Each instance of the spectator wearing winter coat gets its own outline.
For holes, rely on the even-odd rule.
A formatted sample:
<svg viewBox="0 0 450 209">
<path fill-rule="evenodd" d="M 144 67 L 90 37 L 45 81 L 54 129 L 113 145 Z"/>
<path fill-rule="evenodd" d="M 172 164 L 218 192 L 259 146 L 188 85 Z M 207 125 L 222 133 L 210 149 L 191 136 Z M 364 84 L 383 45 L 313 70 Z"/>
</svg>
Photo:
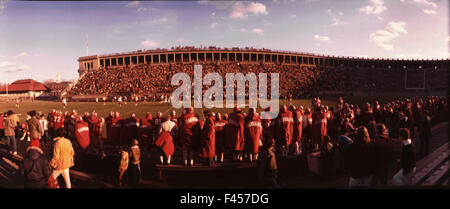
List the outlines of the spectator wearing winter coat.
<svg viewBox="0 0 450 209">
<path fill-rule="evenodd" d="M 27 122 L 27 125 L 29 134 L 31 141 L 32 142 L 37 141 L 35 142 L 38 147 L 40 146 L 39 140 L 41 137 L 42 129 L 38 119 L 36 117 L 36 111 L 33 110 L 29 112 L 30 118 Z"/>
<path fill-rule="evenodd" d="M 140 160 L 140 156 L 141 154 L 140 149 L 138 145 L 138 141 L 139 140 L 135 139 L 133 141 L 133 146 L 130 147 L 129 166 L 128 168 L 129 172 L 129 176 L 130 184 L 135 185 L 136 185 L 140 182 L 139 181 L 141 175 Z"/>
<path fill-rule="evenodd" d="M 17 125 L 16 117 L 15 116 L 13 111 L 9 110 L 7 113 L 7 117 L 5 118 L 3 123 L 4 131 L 5 135 L 7 139 L 7 143 L 9 147 L 10 151 L 10 153 L 15 154 L 17 154 L 17 142 L 15 136 L 15 129 Z"/>
<path fill-rule="evenodd" d="M 394 175 L 393 180 L 393 184 L 399 186 L 408 186 L 412 185 L 412 181 L 414 176 L 416 163 L 415 151 L 415 147 L 411 140 L 410 135 L 409 129 L 405 128 L 401 128 L 399 131 L 399 138 L 402 144 L 402 148 L 401 155 L 399 163 L 400 170 Z"/>
<path fill-rule="evenodd" d="M 119 186 L 122 187 L 123 183 L 123 177 L 128 168 L 129 162 L 129 155 L 125 148 L 121 146 L 120 146 L 119 150 L 120 149 L 121 160 L 120 162 L 118 172 L 119 170 Z"/>
<path fill-rule="evenodd" d="M 59 128 L 56 132 L 56 138 L 53 139 L 54 141 L 53 157 L 50 163 L 51 167 L 53 168 L 52 177 L 55 179 L 62 174 L 67 188 L 71 188 L 71 185 L 69 169 L 74 166 L 74 150 L 72 144 L 68 139 L 64 138 L 65 132 L 63 128 Z"/>
<path fill-rule="evenodd" d="M 37 146 L 36 146 L 34 141 L 31 146 L 27 147 L 27 154 L 21 163 L 19 167 L 20 174 L 24 177 L 24 188 L 49 188 L 47 183 L 52 171 L 51 170 L 49 163 L 45 156 L 43 155 L 43 151 Z"/>
<path fill-rule="evenodd" d="M 354 143 L 351 146 L 345 153 L 345 164 L 350 174 L 349 186 L 369 186 L 373 176 L 373 152 L 370 145 L 370 138 L 369 134 L 367 130 L 363 125 L 357 129 L 357 132 Z"/>
<path fill-rule="evenodd" d="M 379 181 L 381 185 L 386 186 L 387 184 L 388 174 L 392 164 L 394 157 L 394 145 L 392 140 L 388 137 L 385 125 L 381 123 L 376 125 L 376 135 L 370 143 L 374 152 L 374 175 L 372 183 L 372 186 L 376 186 Z"/>
</svg>

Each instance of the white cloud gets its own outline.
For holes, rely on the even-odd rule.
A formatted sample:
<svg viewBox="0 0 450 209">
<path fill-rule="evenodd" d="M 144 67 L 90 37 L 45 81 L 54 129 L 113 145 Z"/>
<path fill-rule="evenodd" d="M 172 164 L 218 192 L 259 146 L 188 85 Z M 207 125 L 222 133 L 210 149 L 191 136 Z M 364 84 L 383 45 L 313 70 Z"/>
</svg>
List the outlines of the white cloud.
<svg viewBox="0 0 450 209">
<path fill-rule="evenodd" d="M 329 9 L 328 8 L 327 13 L 332 19 L 331 19 L 333 23 L 330 25 L 335 26 L 346 24 L 347 24 L 346 22 L 342 21 L 334 14 L 333 13 L 331 9 Z M 341 16 L 344 14 L 341 12 L 336 13 L 340 16 Z"/>
<path fill-rule="evenodd" d="M 0 55 L 0 59 L 5 58 L 7 57 L 5 56 Z"/>
<path fill-rule="evenodd" d="M 24 56 L 25 56 L 29 55 L 25 52 L 23 52 L 13 57 L 16 59 Z"/>
<path fill-rule="evenodd" d="M 214 22 L 210 24 L 210 28 L 212 29 L 216 27 L 218 24 L 217 22 Z"/>
<path fill-rule="evenodd" d="M 330 41 L 330 38 L 327 36 L 321 36 L 316 34 L 315 36 L 314 34 L 314 39 L 318 41 L 325 42 Z"/>
<path fill-rule="evenodd" d="M 295 19 L 297 17 L 296 14 L 292 14 L 288 16 L 292 19 Z"/>
<path fill-rule="evenodd" d="M 262 14 L 267 15 L 268 13 L 265 5 L 261 3 L 257 3 L 253 2 L 249 3 L 246 7 L 242 2 L 236 2 L 233 7 L 231 13 L 229 14 L 229 18 L 234 19 L 243 19 L 247 18 L 249 14 L 252 14 L 257 15 Z"/>
<path fill-rule="evenodd" d="M 264 31 L 265 30 L 258 28 L 256 28 L 252 30 L 252 32 L 258 34 L 259 35 L 263 35 Z"/>
<path fill-rule="evenodd" d="M 145 24 L 157 24 L 164 23 L 170 21 L 165 17 L 161 17 L 163 18 L 156 18 L 149 21 L 142 22 Z"/>
<path fill-rule="evenodd" d="M 384 6 L 384 1 L 382 0 L 370 0 L 370 4 L 365 6 L 366 7 L 359 8 L 357 9 L 361 12 L 365 13 L 366 15 L 375 14 L 379 14 L 388 9 L 386 8 L 388 7 Z"/>
<path fill-rule="evenodd" d="M 147 39 L 147 40 L 141 42 L 140 45 L 144 47 L 156 47 L 158 44 L 155 42 L 151 41 Z"/>
<path fill-rule="evenodd" d="M 136 7 L 140 5 L 140 2 L 138 1 L 133 1 L 128 3 L 127 3 L 126 7 L 128 8 L 132 8 Z"/>
<path fill-rule="evenodd" d="M 381 21 L 385 19 L 384 18 L 379 16 L 376 18 Z"/>
<path fill-rule="evenodd" d="M 17 63 L 6 61 L 2 61 L 4 62 L 0 62 L 0 68 L 9 67 L 15 66 L 16 64 Z"/>
<path fill-rule="evenodd" d="M 450 42 L 450 36 L 448 36 L 447 35 L 446 42 Z"/>
<path fill-rule="evenodd" d="M 246 28 L 241 28 L 240 31 L 242 32 L 246 32 L 247 31 Z"/>
<path fill-rule="evenodd" d="M 414 0 L 414 2 L 428 6 L 430 6 L 436 8 L 438 7 L 436 3 L 428 0 Z"/>
<path fill-rule="evenodd" d="M 140 7 L 135 11 L 138 13 L 147 12 L 152 10 L 154 8 L 148 7 Z"/>
<path fill-rule="evenodd" d="M 370 41 L 374 42 L 377 46 L 382 48 L 387 51 L 393 51 L 394 47 L 391 42 L 395 39 L 399 37 L 408 33 L 404 26 L 407 25 L 403 22 L 389 22 L 385 29 L 386 30 L 378 30 L 375 32 L 370 34 L 369 39 L 370 37 Z"/>
<path fill-rule="evenodd" d="M 430 14 L 431 15 L 436 14 L 436 11 L 434 10 L 426 10 L 426 9 L 422 11 L 426 14 Z"/>
</svg>

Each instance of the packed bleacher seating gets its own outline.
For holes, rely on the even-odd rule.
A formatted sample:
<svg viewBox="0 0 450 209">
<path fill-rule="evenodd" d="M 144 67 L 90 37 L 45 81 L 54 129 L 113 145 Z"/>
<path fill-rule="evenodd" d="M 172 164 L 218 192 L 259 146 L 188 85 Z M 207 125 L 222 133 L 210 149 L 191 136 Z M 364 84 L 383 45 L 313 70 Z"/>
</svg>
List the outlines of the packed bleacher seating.
<svg viewBox="0 0 450 209">
<path fill-rule="evenodd" d="M 208 62 L 202 63 L 204 75 L 210 72 L 218 72 L 225 79 L 225 74 L 241 72 L 245 74 L 252 72 L 256 74 L 261 72 L 270 73 L 280 73 L 280 98 L 287 98 L 291 96 L 295 98 L 309 98 L 313 94 L 318 96 L 320 91 L 401 91 L 405 89 L 405 74 L 403 69 L 377 68 L 340 67 L 330 66 L 310 66 L 266 63 L 262 64 L 240 63 L 236 62 L 220 63 Z M 110 67 L 88 72 L 69 93 L 69 95 L 83 95 L 98 94 L 112 96 L 133 94 L 159 98 L 163 95 L 168 96 L 178 86 L 172 86 L 170 82 L 173 75 L 178 72 L 188 73 L 193 79 L 193 63 L 177 63 L 175 64 L 163 64 L 149 65 L 143 64 L 124 67 Z M 445 90 L 447 86 L 447 72 L 443 69 L 432 70 L 428 69 L 425 77 L 426 88 L 430 90 Z M 423 72 L 410 73 L 407 80 L 408 88 L 423 88 Z M 268 76 L 268 84 L 270 84 L 270 76 Z"/>
</svg>

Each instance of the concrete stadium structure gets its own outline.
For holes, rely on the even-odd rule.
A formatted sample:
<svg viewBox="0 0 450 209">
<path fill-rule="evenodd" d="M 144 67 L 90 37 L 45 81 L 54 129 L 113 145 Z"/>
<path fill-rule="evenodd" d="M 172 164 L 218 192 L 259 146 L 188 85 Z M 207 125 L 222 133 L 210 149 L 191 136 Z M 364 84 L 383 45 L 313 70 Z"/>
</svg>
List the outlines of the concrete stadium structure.
<svg viewBox="0 0 450 209">
<path fill-rule="evenodd" d="M 103 67 L 126 66 L 131 66 L 141 64 L 158 64 L 181 63 L 204 62 L 230 62 L 251 63 L 274 63 L 295 64 L 317 66 L 367 67 L 376 68 L 382 67 L 387 68 L 407 68 L 411 69 L 430 68 L 449 68 L 449 59 L 416 60 L 406 59 L 388 59 L 353 57 L 331 56 L 297 52 L 249 48 L 228 48 L 206 47 L 201 48 L 189 47 L 177 47 L 169 49 L 140 50 L 129 52 L 99 55 L 84 56 L 78 58 L 79 66 L 78 71 L 80 75 L 90 70 L 96 70 Z"/>
</svg>

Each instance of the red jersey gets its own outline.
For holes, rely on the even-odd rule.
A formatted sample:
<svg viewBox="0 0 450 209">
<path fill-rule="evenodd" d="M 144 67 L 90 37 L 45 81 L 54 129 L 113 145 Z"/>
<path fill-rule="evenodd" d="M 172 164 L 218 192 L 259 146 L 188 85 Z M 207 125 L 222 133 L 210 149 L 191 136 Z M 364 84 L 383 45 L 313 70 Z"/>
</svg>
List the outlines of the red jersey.
<svg viewBox="0 0 450 209">
<path fill-rule="evenodd" d="M 202 132 L 200 144 L 200 151 L 199 156 L 202 157 L 214 157 L 215 155 L 215 121 L 213 116 L 211 116 L 207 118 L 202 128 Z"/>
<path fill-rule="evenodd" d="M 261 117 L 256 114 L 252 114 L 254 115 L 249 115 L 245 117 L 245 151 L 248 153 L 257 154 L 259 151 L 260 140 L 262 132 L 262 128 Z"/>
<path fill-rule="evenodd" d="M 75 126 L 75 128 L 76 138 L 80 146 L 84 149 L 90 144 L 90 140 L 88 123 L 83 121 L 81 122 L 77 122 Z"/>
</svg>

